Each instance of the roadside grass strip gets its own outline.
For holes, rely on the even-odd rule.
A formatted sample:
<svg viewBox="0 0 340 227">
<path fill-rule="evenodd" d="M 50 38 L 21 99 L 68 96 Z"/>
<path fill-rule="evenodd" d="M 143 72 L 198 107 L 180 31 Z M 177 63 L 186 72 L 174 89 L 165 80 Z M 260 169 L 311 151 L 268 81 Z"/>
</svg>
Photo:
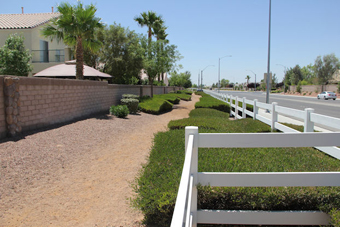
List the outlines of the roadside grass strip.
<svg viewBox="0 0 340 227">
<path fill-rule="evenodd" d="M 199 126 L 199 133 L 265 133 L 271 131 L 270 127 L 262 122 L 251 119 L 229 120 L 229 114 L 215 109 L 204 108 L 201 106 L 209 106 L 204 98 L 204 104 L 198 103 L 199 108 L 191 111 L 189 118 L 169 122 L 170 131 L 157 133 L 154 139 L 154 144 L 148 162 L 143 166 L 142 170 L 134 183 L 134 189 L 136 196 L 132 201 L 133 205 L 142 210 L 145 217 L 145 223 L 160 226 L 169 226 L 174 208 L 184 160 L 185 134 L 184 130 L 185 126 Z M 335 226 L 339 226 L 340 220 L 340 187 L 220 187 L 198 186 L 198 209 L 248 210 L 310 210 L 323 211 L 329 213 Z M 199 148 L 198 172 L 305 172 L 328 171 L 340 171 L 340 162 L 333 158 L 313 148 L 308 147 L 304 148 Z"/>
</svg>

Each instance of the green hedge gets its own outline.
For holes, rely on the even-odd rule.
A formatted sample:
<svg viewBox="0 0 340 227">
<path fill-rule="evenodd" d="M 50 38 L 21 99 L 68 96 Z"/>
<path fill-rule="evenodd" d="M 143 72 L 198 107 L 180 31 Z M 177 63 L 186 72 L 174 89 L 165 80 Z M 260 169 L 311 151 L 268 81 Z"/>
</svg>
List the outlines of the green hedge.
<svg viewBox="0 0 340 227">
<path fill-rule="evenodd" d="M 154 95 L 154 98 L 159 98 L 164 99 L 168 101 L 173 104 L 179 104 L 179 103 L 181 99 L 173 94 L 163 94 L 161 95 Z"/>
<path fill-rule="evenodd" d="M 201 95 L 200 101 L 195 104 L 195 108 L 210 108 L 218 110 L 229 113 L 230 111 L 230 106 L 226 103 L 211 96 L 203 92 L 196 92 L 196 94 Z"/>
<path fill-rule="evenodd" d="M 129 111 L 129 113 L 133 113 L 134 114 L 138 112 L 139 99 L 138 101 L 138 99 L 128 98 L 124 98 L 126 99 L 121 99 L 121 103 L 122 105 L 126 105 L 128 107 Z"/>
<path fill-rule="evenodd" d="M 178 90 L 177 93 L 182 94 L 186 94 L 191 96 L 193 92 L 188 90 Z"/>
<path fill-rule="evenodd" d="M 163 113 L 167 112 L 172 110 L 173 104 L 168 101 L 164 99 L 158 98 L 147 98 L 149 99 L 144 99 L 139 105 L 139 109 L 143 112 L 157 115 Z"/>
<path fill-rule="evenodd" d="M 144 112 L 154 114 L 160 114 L 166 112 L 171 111 L 174 104 L 179 104 L 180 100 L 184 100 L 189 101 L 191 100 L 191 96 L 183 93 L 178 94 L 176 93 L 167 93 L 169 94 L 154 95 L 154 97 L 152 98 L 148 96 L 144 96 L 140 98 L 140 100 L 139 109 Z"/>
<path fill-rule="evenodd" d="M 139 99 L 140 98 L 139 95 L 129 94 L 123 94 L 122 97 L 124 99 Z"/>
<path fill-rule="evenodd" d="M 184 161 L 184 127 L 194 123 L 201 124 L 199 132 L 219 133 L 262 132 L 270 132 L 270 127 L 261 122 L 250 119 L 243 119 L 235 121 L 230 121 L 227 114 L 216 110 L 202 108 L 191 111 L 189 118 L 169 122 L 169 128 L 176 129 L 156 134 L 154 140 L 154 145 L 150 154 L 148 163 L 144 165 L 140 174 L 136 179 L 134 189 L 137 194 L 133 201 L 134 206 L 142 210 L 145 216 L 145 223 L 160 226 L 169 226 L 171 220 Z M 198 207 L 204 209 L 241 209 L 264 210 L 320 210 L 331 213 L 334 223 L 339 223 L 340 193 L 340 187 L 303 187 L 239 188 L 198 187 Z M 246 148 L 241 149 L 231 148 L 199 148 L 198 171 L 231 172 L 279 172 L 308 171 L 340 171 L 340 162 L 313 148 Z"/>
</svg>

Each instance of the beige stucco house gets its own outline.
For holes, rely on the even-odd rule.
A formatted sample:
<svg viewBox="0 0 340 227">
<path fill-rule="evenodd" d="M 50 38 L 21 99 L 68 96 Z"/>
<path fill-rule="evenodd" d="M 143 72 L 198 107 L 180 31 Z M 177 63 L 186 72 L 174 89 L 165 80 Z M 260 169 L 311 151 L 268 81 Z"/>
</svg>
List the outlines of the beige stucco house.
<svg viewBox="0 0 340 227">
<path fill-rule="evenodd" d="M 140 75 L 139 75 L 142 80 L 148 79 L 148 76 L 145 72 L 145 70 L 141 70 Z M 169 81 L 167 75 L 167 73 L 164 73 L 164 78 L 163 83 L 167 86 L 169 86 Z M 155 81 L 158 81 L 158 76 L 156 76 Z"/>
<path fill-rule="evenodd" d="M 63 42 L 59 42 L 55 41 L 52 42 L 48 39 L 41 36 L 40 31 L 46 23 L 48 23 L 51 19 L 59 16 L 61 14 L 51 12 L 53 13 L 19 14 L 0 14 L 0 46 L 4 45 L 6 40 L 10 34 L 16 33 L 21 35 L 25 37 L 24 45 L 25 43 L 25 48 L 30 50 L 33 56 L 32 58 L 33 72 L 28 76 L 32 76 L 36 73 L 51 66 L 53 66 L 64 62 L 70 60 L 70 48 L 66 46 Z"/>
</svg>

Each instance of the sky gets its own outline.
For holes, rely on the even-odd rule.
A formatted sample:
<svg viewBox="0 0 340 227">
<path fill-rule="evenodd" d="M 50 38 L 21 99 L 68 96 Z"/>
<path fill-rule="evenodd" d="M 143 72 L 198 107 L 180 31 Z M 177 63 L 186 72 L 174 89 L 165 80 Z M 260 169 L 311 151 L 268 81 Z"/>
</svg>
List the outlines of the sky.
<svg viewBox="0 0 340 227">
<path fill-rule="evenodd" d="M 120 24 L 138 33 L 147 34 L 147 27 L 141 27 L 134 21 L 135 17 L 146 11 L 153 11 L 162 16 L 167 27 L 168 39 L 170 43 L 175 45 L 183 58 L 177 63 L 183 65 L 181 72 L 190 71 L 192 83 L 197 85 L 199 74 L 203 70 L 203 84 L 210 85 L 218 81 L 219 62 L 220 58 L 220 79 L 226 79 L 232 82 L 245 83 L 247 74 L 251 77 L 249 82 L 254 82 L 256 73 L 256 81 L 259 82 L 267 71 L 268 61 L 269 0 L 174 0 L 170 1 L 154 0 L 82 0 L 84 4 L 94 4 L 97 8 L 96 16 L 102 18 L 102 22 L 109 25 L 115 23 Z M 271 7 L 271 34 L 270 57 L 270 71 L 277 76 L 279 83 L 284 77 L 284 67 L 293 67 L 298 64 L 302 67 L 313 63 L 317 57 L 333 53 L 340 59 L 340 18 L 339 14 L 340 0 L 272 0 Z M 9 1 L 1 0 L 0 14 L 10 14 L 21 13 L 21 7 L 24 7 L 24 13 L 40 13 L 51 12 L 51 7 L 55 7 L 62 1 L 54 0 L 13 0 Z M 76 4 L 77 0 L 67 0 L 72 4 Z"/>
</svg>

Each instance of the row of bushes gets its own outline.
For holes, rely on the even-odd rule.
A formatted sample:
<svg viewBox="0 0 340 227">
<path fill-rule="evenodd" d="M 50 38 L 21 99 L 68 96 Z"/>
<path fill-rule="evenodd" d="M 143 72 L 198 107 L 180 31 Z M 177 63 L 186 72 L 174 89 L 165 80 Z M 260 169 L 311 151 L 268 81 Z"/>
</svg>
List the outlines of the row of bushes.
<svg viewBox="0 0 340 227">
<path fill-rule="evenodd" d="M 140 101 L 139 107 L 142 112 L 144 112 L 152 114 L 159 114 L 171 111 L 174 104 L 178 104 L 181 100 L 190 101 L 191 99 L 191 93 L 188 91 L 179 91 L 176 93 L 171 93 L 159 95 L 154 95 L 153 98 L 147 97 L 149 96 L 141 98 L 141 103 Z"/>
<path fill-rule="evenodd" d="M 178 91 L 175 93 L 164 94 L 160 95 L 156 95 L 152 98 L 148 96 L 144 96 L 140 98 L 138 95 L 130 94 L 122 94 L 121 105 L 111 106 L 109 113 L 121 118 L 125 118 L 129 113 L 136 114 L 140 109 L 140 111 L 152 114 L 160 114 L 166 112 L 171 111 L 174 104 L 179 104 L 180 100 L 190 101 L 192 92 L 184 90 L 182 91 Z"/>
<path fill-rule="evenodd" d="M 209 109 L 201 107 L 191 111 L 189 118 L 169 122 L 169 131 L 156 134 L 154 140 L 154 144 L 147 164 L 144 165 L 142 171 L 134 183 L 134 189 L 136 196 L 132 201 L 134 206 L 140 209 L 144 213 L 145 223 L 158 226 L 169 226 L 172 216 L 184 161 L 184 130 L 185 126 L 198 125 L 200 133 L 248 133 L 271 132 L 270 127 L 262 122 L 251 119 L 243 119 L 230 122 L 228 113 L 213 109 Z M 333 223 L 339 227 L 340 219 L 340 187 L 299 187 L 251 188 L 235 187 L 231 188 L 225 187 L 200 187 L 198 189 L 198 209 L 224 209 L 231 210 L 235 209 L 262 210 L 321 210 L 327 212 L 331 215 Z M 245 149 L 233 148 L 199 148 L 198 172 L 282 172 L 307 171 L 340 171 L 340 162 L 313 148 L 249 148 Z M 206 101 L 208 95 L 203 95 L 197 106 L 208 105 Z M 211 106 L 215 107 L 221 105 L 217 102 Z"/>
</svg>

